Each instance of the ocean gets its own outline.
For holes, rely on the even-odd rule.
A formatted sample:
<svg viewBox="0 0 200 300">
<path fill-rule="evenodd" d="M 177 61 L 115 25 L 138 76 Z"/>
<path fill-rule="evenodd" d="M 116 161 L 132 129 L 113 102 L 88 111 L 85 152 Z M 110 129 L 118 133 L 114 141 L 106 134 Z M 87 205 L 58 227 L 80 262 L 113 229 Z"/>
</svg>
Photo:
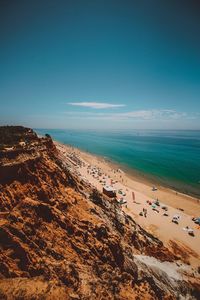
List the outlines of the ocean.
<svg viewBox="0 0 200 300">
<path fill-rule="evenodd" d="M 82 150 L 87 151 L 93 154 L 99 155 L 121 165 L 121 168 L 128 171 L 133 171 L 144 177 L 151 179 L 151 180 L 185 193 L 193 195 L 200 196 L 200 131 L 146 130 L 118 131 L 99 131 L 89 130 L 85 131 L 81 130 L 38 129 L 35 131 L 42 136 L 46 133 L 51 135 L 53 139 L 65 144 L 69 144 Z"/>
</svg>

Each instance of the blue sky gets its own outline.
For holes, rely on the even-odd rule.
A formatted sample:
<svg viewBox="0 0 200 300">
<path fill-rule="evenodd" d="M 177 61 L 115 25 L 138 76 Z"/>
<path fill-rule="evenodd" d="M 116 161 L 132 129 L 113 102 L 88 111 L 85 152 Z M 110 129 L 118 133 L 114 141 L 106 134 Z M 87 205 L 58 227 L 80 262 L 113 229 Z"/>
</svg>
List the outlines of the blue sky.
<svg viewBox="0 0 200 300">
<path fill-rule="evenodd" d="M 125 128 L 180 129 L 200 129 L 200 5 L 199 1 L 171 1 L 148 1 L 108 1 L 68 1 L 57 0 L 11 1 L 1 0 L 0 6 L 0 124 L 20 124 L 36 128 L 108 128 L 121 129 Z"/>
</svg>

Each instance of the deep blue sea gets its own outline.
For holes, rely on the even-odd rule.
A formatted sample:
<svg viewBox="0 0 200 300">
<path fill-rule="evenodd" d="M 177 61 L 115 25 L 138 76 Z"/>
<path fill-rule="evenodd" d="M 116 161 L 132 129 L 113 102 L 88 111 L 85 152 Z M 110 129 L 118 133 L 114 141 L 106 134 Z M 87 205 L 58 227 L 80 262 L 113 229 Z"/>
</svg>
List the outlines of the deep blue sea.
<svg viewBox="0 0 200 300">
<path fill-rule="evenodd" d="M 200 195 L 200 131 L 168 131 L 164 130 L 160 131 L 148 130 L 116 131 L 88 131 L 74 130 L 42 129 L 36 129 L 36 132 L 41 135 L 48 133 L 57 141 L 74 146 L 86 151 L 105 157 L 113 162 L 120 163 L 124 169 L 134 170 L 140 174 L 156 180 L 161 183 L 186 193 Z"/>
</svg>

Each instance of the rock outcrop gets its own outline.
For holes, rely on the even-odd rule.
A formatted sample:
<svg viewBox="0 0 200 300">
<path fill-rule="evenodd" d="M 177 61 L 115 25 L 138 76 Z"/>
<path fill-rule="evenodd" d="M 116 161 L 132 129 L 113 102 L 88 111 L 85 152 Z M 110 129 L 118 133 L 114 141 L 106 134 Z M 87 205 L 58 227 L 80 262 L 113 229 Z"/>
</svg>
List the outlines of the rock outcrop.
<svg viewBox="0 0 200 300">
<path fill-rule="evenodd" d="M 168 275 L 160 265 L 167 263 L 173 268 L 178 257 L 174 255 L 156 238 L 146 232 L 130 217 L 123 213 L 117 203 L 112 202 L 82 181 L 65 167 L 50 136 L 39 138 L 32 130 L 21 127 L 3 127 L 0 131 L 0 259 L 0 299 L 131 299 L 197 299 L 199 290 L 199 284 L 195 277 L 190 280 L 183 276 L 176 276 L 170 279 Z M 154 268 L 140 257 L 154 259 Z M 159 261 L 156 268 L 155 261 Z"/>
</svg>

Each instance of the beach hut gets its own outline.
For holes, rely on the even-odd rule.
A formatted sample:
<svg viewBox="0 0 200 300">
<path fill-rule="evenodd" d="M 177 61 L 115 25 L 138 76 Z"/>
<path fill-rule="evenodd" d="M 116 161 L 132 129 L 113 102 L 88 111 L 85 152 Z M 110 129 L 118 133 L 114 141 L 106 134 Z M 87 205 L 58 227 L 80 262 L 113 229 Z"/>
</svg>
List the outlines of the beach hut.
<svg viewBox="0 0 200 300">
<path fill-rule="evenodd" d="M 109 186 L 104 186 L 103 189 L 103 194 L 104 194 L 109 197 L 112 198 L 116 197 L 116 191 L 113 187 Z"/>
</svg>

